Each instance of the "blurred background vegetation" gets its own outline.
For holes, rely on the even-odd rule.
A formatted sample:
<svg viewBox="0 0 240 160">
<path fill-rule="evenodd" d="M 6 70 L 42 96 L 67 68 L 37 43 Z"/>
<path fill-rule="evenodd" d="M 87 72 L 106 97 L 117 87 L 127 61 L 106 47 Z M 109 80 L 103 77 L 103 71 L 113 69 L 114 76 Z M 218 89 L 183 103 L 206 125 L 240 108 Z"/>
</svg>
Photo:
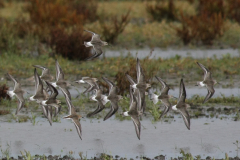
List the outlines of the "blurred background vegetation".
<svg viewBox="0 0 240 160">
<path fill-rule="evenodd" d="M 231 47 L 238 48 L 240 40 L 239 36 L 240 34 L 240 0 L 160 0 L 152 1 L 134 0 L 130 1 L 106 0 L 99 1 L 93 0 L 71 0 L 67 1 L 63 0 L 0 0 L 0 54 L 11 54 L 36 56 L 43 54 L 47 54 L 54 57 L 57 54 L 72 60 L 80 60 L 86 58 L 90 53 L 90 48 L 86 48 L 82 43 L 91 39 L 91 34 L 83 32 L 83 29 L 87 29 L 99 34 L 103 40 L 107 41 L 115 47 L 133 48 L 146 47 L 169 47 L 196 46 Z"/>
<path fill-rule="evenodd" d="M 66 74 L 77 74 L 83 76 L 94 76 L 99 78 L 104 75 L 114 77 L 122 93 L 129 85 L 127 81 L 123 78 L 126 72 L 135 77 L 135 69 L 136 63 L 134 58 L 110 58 L 102 60 L 97 60 L 88 62 L 78 62 L 91 54 L 91 48 L 86 48 L 82 42 L 91 40 L 91 34 L 83 31 L 85 29 L 93 31 L 101 35 L 101 39 L 112 45 L 104 48 L 113 49 L 124 48 L 159 47 L 163 48 L 174 47 L 183 47 L 196 48 L 200 47 L 215 48 L 239 48 L 240 36 L 240 0 L 158 0 L 154 1 L 140 0 L 100 0 L 102 1 L 91 0 L 0 0 L 0 61 L 1 73 L 9 72 L 14 75 L 26 77 L 32 75 L 32 64 L 38 64 L 43 65 L 53 70 L 55 58 L 57 58 L 63 69 L 67 69 Z M 161 59 L 151 60 L 145 57 L 143 68 L 146 72 L 147 79 L 150 79 L 156 75 L 161 75 L 167 71 L 167 75 L 186 75 L 193 72 L 198 68 L 195 63 L 196 60 L 189 58 L 182 58 L 177 56 L 165 61 Z M 236 75 L 240 74 L 240 70 L 228 66 L 233 67 L 240 63 L 240 58 L 233 58 L 228 55 L 218 61 L 214 58 L 197 60 L 200 62 L 212 62 L 207 66 L 219 69 L 215 74 L 223 76 Z M 81 67 L 71 67 L 77 65 L 81 63 Z M 179 62 L 183 70 L 179 70 Z M 181 63 L 187 61 L 189 63 Z M 200 69 L 200 76 L 202 72 Z"/>
</svg>

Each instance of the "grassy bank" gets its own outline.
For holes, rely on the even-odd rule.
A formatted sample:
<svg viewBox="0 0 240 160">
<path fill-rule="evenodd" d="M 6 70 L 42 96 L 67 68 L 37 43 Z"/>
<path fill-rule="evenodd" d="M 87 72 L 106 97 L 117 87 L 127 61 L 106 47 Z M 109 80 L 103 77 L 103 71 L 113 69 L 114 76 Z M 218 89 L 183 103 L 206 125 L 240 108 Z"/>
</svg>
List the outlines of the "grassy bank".
<svg viewBox="0 0 240 160">
<path fill-rule="evenodd" d="M 98 59 L 91 61 L 70 61 L 60 56 L 50 57 L 47 55 L 34 56 L 28 55 L 2 54 L 0 57 L 0 66 L 1 70 L 0 73 L 2 76 L 8 72 L 17 77 L 22 78 L 27 78 L 33 75 L 33 65 L 42 65 L 48 67 L 53 75 L 55 75 L 55 59 L 57 59 L 62 68 L 64 72 L 67 76 L 66 79 L 71 75 L 75 75 L 95 77 L 101 79 L 102 76 L 116 78 L 116 75 L 121 72 L 124 75 L 121 78 L 125 79 L 124 74 L 131 71 L 133 68 L 135 71 L 136 59 L 130 56 L 126 57 L 108 58 L 102 59 Z M 239 75 L 240 75 L 240 68 L 237 66 L 240 62 L 240 57 L 231 57 L 230 54 L 226 54 L 226 55 L 219 59 L 216 58 L 196 59 L 189 57 L 182 57 L 178 55 L 174 57 L 167 59 L 157 58 L 159 59 L 149 59 L 147 58 L 140 60 L 141 66 L 144 68 L 147 79 L 152 81 L 155 75 L 162 77 L 164 79 L 170 79 L 174 77 L 184 77 L 186 82 L 199 79 L 202 77 L 203 73 L 202 69 L 195 62 L 200 62 L 210 69 L 214 78 L 220 81 L 227 79 L 227 82 L 232 83 L 233 79 Z M 175 81 L 178 82 L 178 79 Z"/>
</svg>

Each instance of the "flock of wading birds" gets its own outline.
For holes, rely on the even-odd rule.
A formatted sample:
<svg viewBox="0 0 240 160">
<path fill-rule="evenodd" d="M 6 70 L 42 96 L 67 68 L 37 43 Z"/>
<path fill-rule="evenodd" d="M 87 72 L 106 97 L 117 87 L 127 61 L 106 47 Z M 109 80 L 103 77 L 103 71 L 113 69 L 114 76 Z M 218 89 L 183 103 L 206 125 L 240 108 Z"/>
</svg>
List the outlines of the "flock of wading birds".
<svg viewBox="0 0 240 160">
<path fill-rule="evenodd" d="M 75 126 L 79 136 L 82 140 L 82 130 L 80 120 L 81 116 L 76 113 L 76 109 L 71 102 L 71 95 L 67 88 L 70 84 L 64 79 L 64 74 L 57 60 L 55 64 L 56 70 L 56 82 L 49 82 L 54 79 L 48 68 L 40 65 L 33 65 L 35 68 L 34 72 L 35 84 L 35 94 L 28 99 L 34 101 L 41 106 L 44 115 L 48 120 L 51 126 L 52 124 L 53 109 L 55 111 L 54 116 L 58 114 L 61 109 L 61 102 L 57 100 L 58 92 L 57 87 L 61 90 L 65 98 L 69 111 L 69 115 L 64 117 L 66 119 L 71 119 Z M 136 67 L 137 75 L 137 81 L 127 74 L 126 77 L 130 83 L 130 88 L 129 92 L 130 96 L 130 101 L 129 110 L 120 114 L 124 116 L 131 116 L 136 132 L 138 139 L 140 140 L 141 125 L 139 117 L 144 114 L 146 106 L 145 100 L 146 90 L 152 86 L 146 82 L 144 74 L 140 64 L 139 59 L 137 59 Z M 101 78 L 109 85 L 109 92 L 107 96 L 103 94 L 97 83 L 98 79 L 89 77 L 83 77 L 76 83 L 88 83 L 89 87 L 82 93 L 90 92 L 94 93 L 90 100 L 97 101 L 97 109 L 87 115 L 88 118 L 100 112 L 104 109 L 106 104 L 110 101 L 111 105 L 110 111 L 108 113 L 104 118 L 104 122 L 118 111 L 118 101 L 122 99 L 122 96 L 117 94 L 117 86 L 110 80 L 104 77 Z M 180 82 L 179 96 L 177 104 L 172 106 L 168 99 L 172 98 L 176 98 L 171 95 L 168 95 L 169 87 L 162 79 L 156 76 L 156 79 L 162 84 L 161 95 L 152 94 L 151 99 L 155 105 L 160 100 L 165 108 L 160 117 L 162 117 L 171 109 L 175 110 L 180 112 L 187 128 L 190 130 L 190 117 L 187 110 L 190 105 L 185 103 L 186 95 L 185 85 L 182 78 Z M 212 79 L 210 71 L 203 65 L 197 62 L 204 72 L 204 78 L 202 82 L 197 82 L 196 86 L 207 87 L 208 93 L 203 102 L 204 103 L 212 97 L 215 91 L 213 87 L 217 82 Z M 7 73 L 10 78 L 15 84 L 13 90 L 6 93 L 11 97 L 16 96 L 19 102 L 16 112 L 16 115 L 23 108 L 25 101 L 23 95 L 25 91 L 21 89 L 21 84 L 11 75 Z M 98 34 L 88 31 L 88 32 L 92 33 L 92 40 L 89 42 L 84 42 L 84 46 L 88 47 L 92 46 L 95 52 L 91 57 L 87 58 L 87 60 L 93 59 L 102 54 L 101 46 L 107 45 L 107 42 L 101 41 Z M 38 75 L 36 68 L 42 69 L 42 76 Z"/>
</svg>

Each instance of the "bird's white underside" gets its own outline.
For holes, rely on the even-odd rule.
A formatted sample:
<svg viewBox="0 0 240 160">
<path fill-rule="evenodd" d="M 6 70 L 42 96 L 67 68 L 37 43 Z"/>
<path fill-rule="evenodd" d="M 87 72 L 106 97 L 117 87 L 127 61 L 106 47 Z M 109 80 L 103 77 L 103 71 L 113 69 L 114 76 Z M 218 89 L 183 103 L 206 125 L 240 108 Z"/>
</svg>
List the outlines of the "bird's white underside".
<svg viewBox="0 0 240 160">
<path fill-rule="evenodd" d="M 94 95 L 93 97 L 92 95 L 92 100 L 97 101 L 96 99 L 96 95 Z"/>
<path fill-rule="evenodd" d="M 176 111 L 177 111 L 176 105 L 172 106 L 172 109 Z"/>
<path fill-rule="evenodd" d="M 9 91 L 7 92 L 10 97 L 12 97 L 16 94 L 12 91 Z"/>
<path fill-rule="evenodd" d="M 152 96 L 152 100 L 154 104 L 157 104 L 158 102 L 158 95 L 154 94 Z"/>
<path fill-rule="evenodd" d="M 129 116 L 128 111 L 127 111 L 122 114 L 125 116 Z"/>
<path fill-rule="evenodd" d="M 56 89 L 57 85 L 56 82 L 53 82 L 52 84 Z"/>
<path fill-rule="evenodd" d="M 92 42 L 87 42 L 88 47 L 89 46 L 94 46 L 90 43 Z"/>
<path fill-rule="evenodd" d="M 135 89 L 137 89 L 136 85 L 138 84 L 135 84 L 131 86 Z"/>
<path fill-rule="evenodd" d="M 107 98 L 108 97 L 104 95 L 103 98 L 103 105 L 104 105 L 109 101 L 111 101 Z"/>
<path fill-rule="evenodd" d="M 47 100 L 43 101 L 40 103 L 45 106 L 47 105 L 46 102 Z"/>
<path fill-rule="evenodd" d="M 201 87 L 203 87 L 207 85 L 202 82 L 199 83 Z"/>
<path fill-rule="evenodd" d="M 85 81 L 81 80 L 78 81 L 81 83 L 85 83 Z"/>
<path fill-rule="evenodd" d="M 34 97 L 33 99 L 34 96 L 32 96 L 29 98 L 31 101 L 35 101 Z"/>
</svg>

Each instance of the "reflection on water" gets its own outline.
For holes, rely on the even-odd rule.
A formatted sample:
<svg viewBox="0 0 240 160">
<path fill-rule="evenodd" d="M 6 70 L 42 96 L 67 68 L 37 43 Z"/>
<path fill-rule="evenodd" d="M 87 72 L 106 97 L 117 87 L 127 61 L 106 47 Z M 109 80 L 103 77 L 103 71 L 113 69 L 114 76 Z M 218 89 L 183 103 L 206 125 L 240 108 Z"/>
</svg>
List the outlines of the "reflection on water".
<svg viewBox="0 0 240 160">
<path fill-rule="evenodd" d="M 176 116 L 171 123 L 161 121 L 161 122 L 152 123 L 150 119 L 143 119 L 142 122 L 141 140 L 138 140 L 135 131 L 132 121 L 120 121 L 112 119 L 105 121 L 94 119 L 85 119 L 81 120 L 83 132 L 83 140 L 81 141 L 72 122 L 67 120 L 61 120 L 61 123 L 53 123 L 52 127 L 45 119 L 39 118 L 37 125 L 34 126 L 30 123 L 11 123 L 3 122 L 0 126 L 0 135 L 1 139 L 0 144 L 2 149 L 6 149 L 8 144 L 10 144 L 10 152 L 11 156 L 15 156 L 20 155 L 20 151 L 27 150 L 32 154 L 59 155 L 65 155 L 72 151 L 74 157 L 79 158 L 78 152 L 81 152 L 89 158 L 96 156 L 103 152 L 112 155 L 119 155 L 123 157 L 132 158 L 143 155 L 152 158 L 160 154 L 167 155 L 167 158 L 180 156 L 180 149 L 184 150 L 185 152 L 189 152 L 194 156 L 199 155 L 203 158 L 210 156 L 217 158 L 223 158 L 227 152 L 229 156 L 233 157 L 237 156 L 236 147 L 233 143 L 237 140 L 240 141 L 240 122 L 229 119 L 222 120 L 213 118 L 205 118 L 191 119 L 191 130 L 187 130 L 185 124 L 180 116 Z"/>
</svg>

